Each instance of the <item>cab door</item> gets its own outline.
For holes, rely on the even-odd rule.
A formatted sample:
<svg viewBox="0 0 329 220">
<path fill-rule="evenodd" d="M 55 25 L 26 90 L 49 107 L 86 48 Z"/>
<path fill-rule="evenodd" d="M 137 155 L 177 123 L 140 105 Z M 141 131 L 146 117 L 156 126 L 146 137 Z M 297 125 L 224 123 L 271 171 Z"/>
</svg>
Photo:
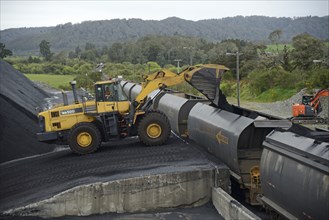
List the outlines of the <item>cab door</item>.
<svg viewBox="0 0 329 220">
<path fill-rule="evenodd" d="M 96 85 L 96 90 L 97 112 L 99 113 L 118 112 L 122 114 L 129 112 L 130 104 L 130 103 L 124 95 L 120 84 L 112 82 L 112 83 Z"/>
<path fill-rule="evenodd" d="M 109 99 L 110 95 L 111 94 L 106 94 L 107 91 L 111 92 L 111 89 L 109 88 L 113 87 L 113 84 L 109 83 L 111 84 L 100 84 L 96 85 L 96 93 L 97 111 L 99 113 L 112 112 L 116 111 L 116 103 L 114 98 Z M 114 93 L 113 94 L 114 96 Z"/>
</svg>

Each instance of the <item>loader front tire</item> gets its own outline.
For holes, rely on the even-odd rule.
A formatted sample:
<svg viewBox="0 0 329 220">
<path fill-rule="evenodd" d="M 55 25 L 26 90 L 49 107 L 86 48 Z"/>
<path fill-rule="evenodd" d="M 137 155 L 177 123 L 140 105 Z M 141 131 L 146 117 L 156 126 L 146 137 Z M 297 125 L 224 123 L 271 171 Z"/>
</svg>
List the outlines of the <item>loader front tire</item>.
<svg viewBox="0 0 329 220">
<path fill-rule="evenodd" d="M 138 135 L 141 141 L 142 142 L 146 145 L 151 146 L 161 145 L 165 143 L 169 138 L 171 130 L 171 128 L 168 120 L 166 116 L 162 113 L 158 111 L 151 111 L 146 113 L 140 121 L 138 125 L 138 130 L 137 128 Z"/>
<path fill-rule="evenodd" d="M 78 154 L 82 155 L 91 153 L 95 151 L 99 148 L 101 141 L 101 135 L 99 130 L 94 124 L 90 123 L 79 123 L 73 127 L 69 133 L 68 140 L 69 146 L 72 151 Z"/>
</svg>

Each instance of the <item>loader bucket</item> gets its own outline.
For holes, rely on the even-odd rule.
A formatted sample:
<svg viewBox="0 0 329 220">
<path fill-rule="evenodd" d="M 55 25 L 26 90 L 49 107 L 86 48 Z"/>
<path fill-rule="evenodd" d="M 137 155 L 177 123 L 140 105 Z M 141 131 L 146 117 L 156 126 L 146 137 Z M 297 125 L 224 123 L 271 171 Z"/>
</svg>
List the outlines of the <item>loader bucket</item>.
<svg viewBox="0 0 329 220">
<path fill-rule="evenodd" d="M 221 106 L 222 99 L 225 98 L 226 101 L 226 99 L 221 90 L 220 89 L 220 84 L 222 76 L 223 73 L 229 69 L 224 66 L 220 65 L 206 64 L 207 65 L 203 65 L 199 66 L 192 71 L 186 74 L 185 77 L 186 81 L 192 86 L 204 95 L 215 105 L 225 110 L 224 106 Z"/>
</svg>

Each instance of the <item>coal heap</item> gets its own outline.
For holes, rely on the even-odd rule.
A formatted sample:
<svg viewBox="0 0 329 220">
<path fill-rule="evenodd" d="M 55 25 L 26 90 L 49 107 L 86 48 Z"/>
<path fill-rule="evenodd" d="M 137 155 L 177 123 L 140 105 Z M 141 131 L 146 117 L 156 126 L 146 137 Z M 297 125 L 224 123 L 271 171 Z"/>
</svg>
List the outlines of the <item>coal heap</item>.
<svg viewBox="0 0 329 220">
<path fill-rule="evenodd" d="M 26 157 L 53 151 L 55 146 L 43 143 L 37 141 L 36 134 L 38 131 L 38 123 L 35 108 L 39 106 L 48 95 L 48 94 L 39 88 L 21 73 L 13 68 L 10 64 L 0 59 L 0 119 L 1 123 L 0 134 L 0 163 L 1 163 L 15 159 Z"/>
</svg>

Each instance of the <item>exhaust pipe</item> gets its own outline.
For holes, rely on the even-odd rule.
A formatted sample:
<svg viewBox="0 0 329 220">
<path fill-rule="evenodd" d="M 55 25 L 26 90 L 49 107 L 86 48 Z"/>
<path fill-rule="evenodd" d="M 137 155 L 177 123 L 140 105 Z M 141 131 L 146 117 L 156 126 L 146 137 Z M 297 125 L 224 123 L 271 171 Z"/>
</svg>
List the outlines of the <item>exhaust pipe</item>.
<svg viewBox="0 0 329 220">
<path fill-rule="evenodd" d="M 75 88 L 76 82 L 77 81 L 71 81 L 70 84 L 71 84 L 73 93 L 74 99 L 75 104 L 78 104 L 79 103 L 76 91 L 76 86 Z"/>
<path fill-rule="evenodd" d="M 67 106 L 68 104 L 68 100 L 67 95 L 64 90 L 61 91 L 62 93 L 64 106 Z"/>
</svg>

